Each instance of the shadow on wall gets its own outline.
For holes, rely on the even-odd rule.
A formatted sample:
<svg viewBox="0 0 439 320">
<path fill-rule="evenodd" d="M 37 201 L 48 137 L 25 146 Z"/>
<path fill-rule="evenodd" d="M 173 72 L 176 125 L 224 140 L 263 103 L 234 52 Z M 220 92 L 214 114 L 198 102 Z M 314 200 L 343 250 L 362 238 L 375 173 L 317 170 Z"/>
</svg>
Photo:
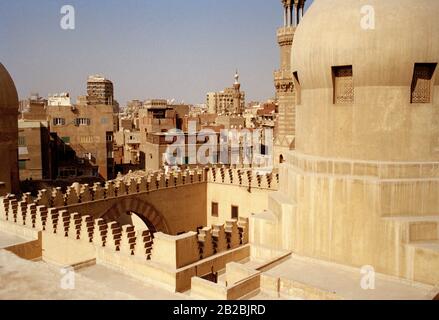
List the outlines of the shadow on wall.
<svg viewBox="0 0 439 320">
<path fill-rule="evenodd" d="M 140 215 L 134 212 L 130 211 L 125 215 L 121 215 L 117 220 L 117 222 L 121 225 L 131 225 L 135 227 L 135 230 L 144 230 L 146 229 L 150 231 L 152 236 L 153 236 L 153 234 L 157 232 L 157 231 L 153 225 L 143 217 Z"/>
</svg>

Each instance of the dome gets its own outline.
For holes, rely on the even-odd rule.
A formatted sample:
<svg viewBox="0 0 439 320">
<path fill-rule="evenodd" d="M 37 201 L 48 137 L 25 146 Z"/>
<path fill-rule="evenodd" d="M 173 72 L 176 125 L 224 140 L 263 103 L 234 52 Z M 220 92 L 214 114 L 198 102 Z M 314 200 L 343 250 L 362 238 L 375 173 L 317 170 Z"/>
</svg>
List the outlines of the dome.
<svg viewBox="0 0 439 320">
<path fill-rule="evenodd" d="M 292 71 L 300 84 L 296 110 L 296 151 L 302 154 L 333 159 L 350 159 L 370 161 L 419 162 L 438 161 L 439 155 L 439 66 L 439 1 L 433 0 L 315 0 L 297 28 L 291 53 Z M 364 23 L 369 16 L 368 12 L 374 14 L 375 27 L 365 30 Z"/>
<path fill-rule="evenodd" d="M 296 31 L 292 52 L 292 70 L 298 74 L 302 89 L 321 88 L 328 88 L 332 86 L 331 67 L 352 65 L 353 69 L 356 87 L 367 86 L 409 86 L 411 83 L 414 63 L 439 63 L 439 1 L 433 0 L 314 0 Z M 361 27 L 369 8 L 373 8 L 375 15 L 375 29 L 366 30 Z"/>
<path fill-rule="evenodd" d="M 12 109 L 16 109 L 18 112 L 18 96 L 16 88 L 14 83 L 10 75 L 4 66 L 0 62 L 0 109 L 6 109 L 4 108 Z"/>
</svg>

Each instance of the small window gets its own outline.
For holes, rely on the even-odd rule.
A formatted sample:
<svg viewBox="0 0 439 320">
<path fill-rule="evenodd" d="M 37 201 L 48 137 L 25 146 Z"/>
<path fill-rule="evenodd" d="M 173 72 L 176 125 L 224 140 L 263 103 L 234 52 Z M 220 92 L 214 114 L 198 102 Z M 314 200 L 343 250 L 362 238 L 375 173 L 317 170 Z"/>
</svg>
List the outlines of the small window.
<svg viewBox="0 0 439 320">
<path fill-rule="evenodd" d="M 106 136 L 106 141 L 108 142 L 112 142 L 113 140 L 113 134 L 107 133 Z"/>
<path fill-rule="evenodd" d="M 86 143 L 84 144 L 90 143 L 94 143 L 94 141 L 93 136 L 81 136 L 80 139 L 80 143 Z"/>
<path fill-rule="evenodd" d="M 77 126 L 89 126 L 91 124 L 91 120 L 88 118 L 77 118 L 75 121 Z"/>
<path fill-rule="evenodd" d="M 25 147 L 26 145 L 26 140 L 24 136 L 19 136 L 18 139 L 18 146 L 21 147 Z"/>
<path fill-rule="evenodd" d="M 353 74 L 353 70 L 352 66 L 341 66 L 332 68 L 333 78 L 333 104 L 354 104 L 354 91 Z"/>
<path fill-rule="evenodd" d="M 294 83 L 295 90 L 296 96 L 296 104 L 299 105 L 301 104 L 301 87 L 297 71 L 293 73 Z"/>
<path fill-rule="evenodd" d="M 211 205 L 211 213 L 212 217 L 217 217 L 219 216 L 218 209 L 219 206 L 217 202 L 212 202 Z"/>
<path fill-rule="evenodd" d="M 231 209 L 231 218 L 234 219 L 238 219 L 239 215 L 239 210 L 238 206 L 232 206 Z"/>
<path fill-rule="evenodd" d="M 53 120 L 53 124 L 54 126 L 58 126 L 65 125 L 65 119 L 63 118 L 54 118 Z"/>
<path fill-rule="evenodd" d="M 26 160 L 19 160 L 19 169 L 26 169 Z"/>
<path fill-rule="evenodd" d="M 413 77 L 412 81 L 411 90 L 411 103 L 430 103 L 432 94 L 432 80 L 437 64 L 435 63 L 416 63 L 414 69 Z"/>
</svg>

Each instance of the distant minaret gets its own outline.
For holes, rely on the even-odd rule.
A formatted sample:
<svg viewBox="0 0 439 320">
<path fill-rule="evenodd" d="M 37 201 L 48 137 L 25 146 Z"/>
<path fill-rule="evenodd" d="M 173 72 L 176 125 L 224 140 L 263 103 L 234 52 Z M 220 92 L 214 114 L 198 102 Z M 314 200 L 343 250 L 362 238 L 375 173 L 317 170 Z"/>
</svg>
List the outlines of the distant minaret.
<svg viewBox="0 0 439 320">
<path fill-rule="evenodd" d="M 303 16 L 305 4 L 306 0 L 282 0 L 284 11 L 284 25 L 277 30 L 277 37 L 280 48 L 280 69 L 274 73 L 274 78 L 279 112 L 276 129 L 275 150 L 275 156 L 279 159 L 285 156 L 284 152 L 295 148 L 294 138 L 295 140 L 295 94 L 293 77 L 291 67 L 291 52 L 295 31 Z"/>
<path fill-rule="evenodd" d="M 238 70 L 236 70 L 235 77 L 234 75 L 235 81 L 233 87 L 234 88 L 233 101 L 233 113 L 240 114 L 244 113 L 241 107 L 241 99 L 242 99 L 240 90 L 239 75 Z"/>
</svg>

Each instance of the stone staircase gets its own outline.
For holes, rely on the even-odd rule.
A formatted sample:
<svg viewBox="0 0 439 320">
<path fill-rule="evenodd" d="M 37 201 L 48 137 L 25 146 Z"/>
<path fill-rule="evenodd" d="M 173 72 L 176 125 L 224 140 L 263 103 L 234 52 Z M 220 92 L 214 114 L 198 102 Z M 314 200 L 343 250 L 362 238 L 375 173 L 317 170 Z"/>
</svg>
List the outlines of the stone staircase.
<svg viewBox="0 0 439 320">
<path fill-rule="evenodd" d="M 414 281 L 435 284 L 434 283 L 439 283 L 439 276 L 436 271 L 439 270 L 439 215 L 433 215 L 429 216 L 400 216 L 384 217 L 383 219 L 390 222 L 396 227 L 401 244 L 406 253 L 407 274 L 407 278 Z M 432 282 L 431 276 L 436 275 Z"/>
</svg>

